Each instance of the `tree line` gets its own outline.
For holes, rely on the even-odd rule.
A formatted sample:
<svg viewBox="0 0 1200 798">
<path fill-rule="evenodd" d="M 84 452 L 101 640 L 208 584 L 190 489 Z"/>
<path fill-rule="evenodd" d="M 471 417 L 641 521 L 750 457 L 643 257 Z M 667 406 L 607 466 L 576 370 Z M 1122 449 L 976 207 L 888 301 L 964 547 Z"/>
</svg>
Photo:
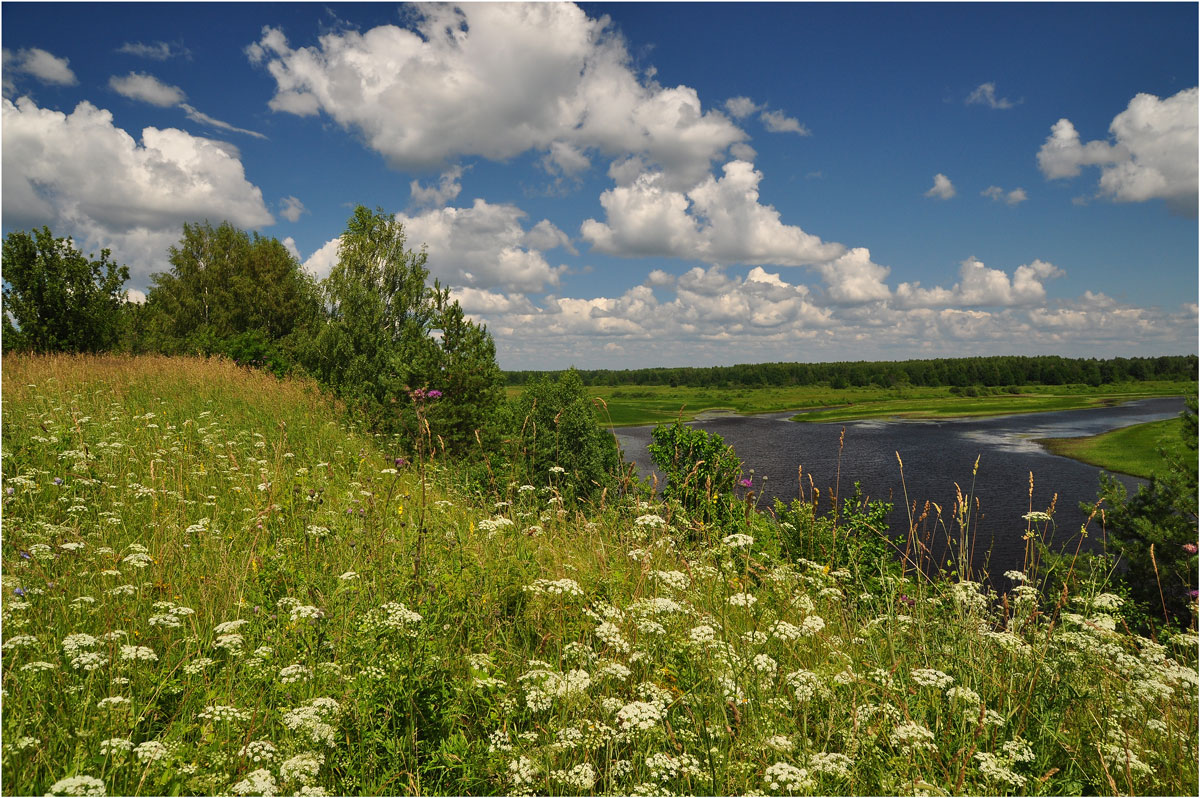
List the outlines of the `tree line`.
<svg viewBox="0 0 1200 798">
<path fill-rule="evenodd" d="M 114 261 L 110 250 L 86 257 L 69 238 L 56 238 L 48 228 L 10 233 L 3 243 L 3 352 L 115 352 L 223 356 L 247 366 L 311 377 L 373 433 L 396 438 L 398 466 L 418 457 L 447 456 L 465 462 L 479 481 L 509 481 L 555 487 L 572 499 L 585 499 L 614 485 L 619 473 L 616 439 L 603 432 L 599 416 L 577 374 L 530 380 L 522 398 L 507 400 L 492 337 L 485 327 L 469 319 L 447 289 L 430 278 L 425 251 L 409 247 L 403 227 L 392 215 L 360 206 L 353 212 L 341 237 L 337 261 L 326 280 L 315 280 L 279 241 L 241 230 L 228 223 L 185 223 L 180 241 L 168 249 L 168 270 L 153 274 L 144 302 L 130 302 L 124 285 L 130 273 Z"/>
<path fill-rule="evenodd" d="M 1161 380 L 1197 380 L 1198 359 L 1196 355 L 1099 359 L 1069 358 L 1054 356 L 996 356 L 896 361 L 807 363 L 782 362 L 706 367 L 665 367 L 618 370 L 578 370 L 585 386 L 631 386 L 666 385 L 674 387 L 741 388 L 827 385 L 836 389 L 873 386 L 889 388 L 908 386 L 949 387 L 1086 384 L 1093 386 L 1134 381 Z M 541 374 L 553 376 L 559 372 L 505 371 L 506 384 L 519 386 Z"/>
</svg>

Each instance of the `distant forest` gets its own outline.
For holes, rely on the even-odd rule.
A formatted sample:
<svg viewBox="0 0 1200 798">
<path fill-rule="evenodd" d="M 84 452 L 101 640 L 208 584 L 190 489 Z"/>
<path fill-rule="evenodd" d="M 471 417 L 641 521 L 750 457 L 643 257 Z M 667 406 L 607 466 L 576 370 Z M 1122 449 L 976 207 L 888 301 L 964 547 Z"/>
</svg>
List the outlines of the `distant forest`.
<svg viewBox="0 0 1200 798">
<path fill-rule="evenodd" d="M 907 386 L 986 386 L 1102 384 L 1152 380 L 1197 380 L 1198 357 L 1194 355 L 1103 359 L 1076 359 L 1053 356 L 1001 356 L 878 362 L 791 363 L 782 362 L 709 367 L 665 367 L 619 370 L 577 370 L 586 386 L 660 385 L 695 387 L 754 387 L 828 385 L 833 388 L 876 386 L 888 388 Z M 523 385 L 539 375 L 559 377 L 563 371 L 505 371 L 507 385 Z"/>
</svg>

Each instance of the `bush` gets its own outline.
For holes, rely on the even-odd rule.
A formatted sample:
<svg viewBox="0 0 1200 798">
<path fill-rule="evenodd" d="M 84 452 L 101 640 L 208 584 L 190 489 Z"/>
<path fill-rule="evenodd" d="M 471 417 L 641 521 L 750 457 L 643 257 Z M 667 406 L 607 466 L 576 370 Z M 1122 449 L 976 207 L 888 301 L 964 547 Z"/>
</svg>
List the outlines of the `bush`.
<svg viewBox="0 0 1200 798">
<path fill-rule="evenodd" d="M 655 465 L 668 480 L 663 492 L 665 498 L 677 500 L 695 519 L 710 525 L 723 525 L 744 516 L 743 505 L 734 492 L 742 478 L 742 464 L 731 446 L 726 445 L 721 436 L 677 422 L 671 425 L 659 424 L 652 433 L 652 442 L 647 449 Z"/>
<path fill-rule="evenodd" d="M 615 484 L 620 459 L 615 437 L 602 426 L 602 420 L 577 371 L 572 369 L 561 375 L 556 382 L 542 375 L 529 383 L 524 392 L 510 403 L 509 410 L 513 459 L 522 480 L 535 485 L 553 484 L 569 497 L 590 497 Z M 555 467 L 565 469 L 558 478 L 549 470 Z"/>
</svg>

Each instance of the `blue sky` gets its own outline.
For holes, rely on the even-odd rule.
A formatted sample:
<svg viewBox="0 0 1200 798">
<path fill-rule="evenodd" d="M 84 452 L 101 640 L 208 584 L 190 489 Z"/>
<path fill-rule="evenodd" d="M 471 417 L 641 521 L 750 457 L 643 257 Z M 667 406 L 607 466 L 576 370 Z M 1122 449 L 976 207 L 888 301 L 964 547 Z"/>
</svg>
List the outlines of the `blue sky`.
<svg viewBox="0 0 1200 798">
<path fill-rule="evenodd" d="M 389 4 L 8 4 L 3 11 L 3 231 L 46 225 L 92 250 L 105 246 L 130 267 L 132 296 L 147 289 L 186 221 L 224 221 L 283 240 L 310 272 L 323 277 L 336 259 L 337 238 L 356 203 L 399 214 L 414 246 L 427 245 L 430 269 L 494 335 L 503 368 L 625 367 L 1009 354 L 1152 355 L 1197 352 L 1197 4 L 567 4 L 420 6 Z"/>
</svg>

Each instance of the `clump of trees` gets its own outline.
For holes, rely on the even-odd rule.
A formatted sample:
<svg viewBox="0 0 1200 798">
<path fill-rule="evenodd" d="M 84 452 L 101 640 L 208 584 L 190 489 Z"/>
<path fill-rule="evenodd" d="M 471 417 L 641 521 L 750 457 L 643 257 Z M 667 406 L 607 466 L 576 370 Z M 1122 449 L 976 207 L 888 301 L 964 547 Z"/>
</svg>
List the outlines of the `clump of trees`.
<svg viewBox="0 0 1200 798">
<path fill-rule="evenodd" d="M 47 226 L 29 233 L 13 231 L 3 242 L 3 343 L 5 351 L 20 350 L 39 352 L 94 352 L 110 350 L 118 343 L 122 329 L 121 318 L 125 297 L 123 286 L 129 275 L 127 267 L 115 264 L 108 249 L 102 250 L 100 257 L 86 256 L 75 248 L 71 238 L 55 238 Z"/>
</svg>

